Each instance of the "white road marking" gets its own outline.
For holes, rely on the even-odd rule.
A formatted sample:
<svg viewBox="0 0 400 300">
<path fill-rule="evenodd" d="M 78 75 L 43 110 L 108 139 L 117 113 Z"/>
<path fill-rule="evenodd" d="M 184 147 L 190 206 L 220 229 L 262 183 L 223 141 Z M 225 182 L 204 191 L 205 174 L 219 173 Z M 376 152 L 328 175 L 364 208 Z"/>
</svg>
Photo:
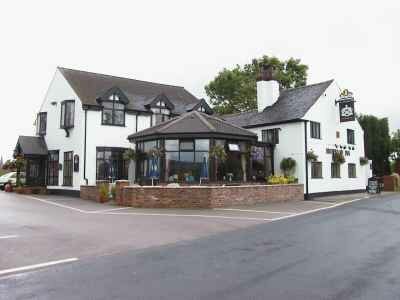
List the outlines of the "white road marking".
<svg viewBox="0 0 400 300">
<path fill-rule="evenodd" d="M 88 211 L 61 204 L 30 196 L 25 197 L 32 199 L 52 205 L 86 214 L 114 215 L 126 215 L 149 216 L 155 216 L 178 217 L 191 217 L 225 219 L 239 220 L 262 221 L 268 221 L 272 222 L 299 216 L 337 207 L 354 202 L 371 198 L 368 196 L 330 205 L 325 207 L 310 210 L 298 213 L 292 213 L 286 212 L 289 215 L 275 218 L 262 218 L 240 217 L 217 215 L 176 214 L 158 213 L 147 213 L 129 212 L 125 213 L 113 212 L 110 210 L 98 211 Z M 116 208 L 111 210 L 119 210 L 132 208 L 130 207 L 122 207 L 120 208 Z M 267 211 L 257 211 L 253 210 L 252 212 L 259 212 L 272 213 Z M 229 210 L 227 209 L 220 209 L 223 210 Z M 282 212 L 275 212 L 278 213 L 284 213 Z"/>
<path fill-rule="evenodd" d="M 121 207 L 117 208 L 109 209 L 102 210 L 92 211 L 88 211 L 88 213 L 99 214 L 108 212 L 117 211 L 121 210 L 132 209 L 132 207 Z"/>
<path fill-rule="evenodd" d="M 335 204 L 334 202 L 330 202 L 326 201 L 327 202 L 322 201 L 310 200 L 308 202 L 312 203 L 321 204 L 329 205 L 333 205 Z"/>
<path fill-rule="evenodd" d="M 76 258 L 68 258 L 70 259 L 66 259 L 60 260 L 47 262 L 39 264 L 30 265 L 22 267 L 8 269 L 0 270 L 0 276 L 7 275 L 24 271 L 28 271 L 37 269 L 50 266 L 61 264 L 78 261 L 80 259 Z"/>
<path fill-rule="evenodd" d="M 280 214 L 294 214 L 297 212 L 280 212 L 276 211 L 260 210 L 242 209 L 224 208 L 215 208 L 212 210 L 221 211 L 231 211 L 246 212 L 263 213 Z"/>
<path fill-rule="evenodd" d="M 20 236 L 16 235 L 6 235 L 4 236 L 0 236 L 0 239 L 6 239 L 17 238 Z"/>
<path fill-rule="evenodd" d="M 52 201 L 50 201 L 35 197 L 31 196 L 24 196 L 27 198 L 32 199 L 45 203 L 56 206 L 80 212 L 81 213 L 88 213 L 91 211 L 87 211 L 76 208 L 67 205 L 59 204 L 61 203 L 56 203 Z"/>
</svg>

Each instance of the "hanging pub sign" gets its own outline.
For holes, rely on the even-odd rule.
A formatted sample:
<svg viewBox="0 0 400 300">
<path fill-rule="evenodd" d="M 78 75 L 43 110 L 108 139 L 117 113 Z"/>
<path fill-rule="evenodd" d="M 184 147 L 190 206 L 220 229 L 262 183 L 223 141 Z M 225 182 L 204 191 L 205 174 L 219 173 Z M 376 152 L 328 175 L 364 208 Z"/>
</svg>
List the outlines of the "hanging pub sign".
<svg viewBox="0 0 400 300">
<path fill-rule="evenodd" d="M 76 154 L 75 153 L 73 162 L 74 172 L 79 172 L 79 155 Z"/>
<path fill-rule="evenodd" d="M 349 91 L 346 89 L 341 92 L 339 100 L 336 101 L 336 103 L 339 103 L 340 123 L 341 122 L 355 121 L 354 99 L 353 94 Z"/>
</svg>

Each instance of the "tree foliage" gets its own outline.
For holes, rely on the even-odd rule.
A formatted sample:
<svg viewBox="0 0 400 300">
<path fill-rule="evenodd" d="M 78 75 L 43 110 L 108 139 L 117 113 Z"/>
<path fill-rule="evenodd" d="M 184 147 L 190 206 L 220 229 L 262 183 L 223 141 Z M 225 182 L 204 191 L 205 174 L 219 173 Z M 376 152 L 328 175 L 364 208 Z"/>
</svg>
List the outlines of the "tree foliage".
<svg viewBox="0 0 400 300">
<path fill-rule="evenodd" d="M 232 69 L 228 69 L 224 68 L 205 88 L 205 90 L 215 111 L 220 114 L 224 114 L 248 111 L 257 108 L 256 97 L 256 79 L 262 65 L 271 65 L 275 67 L 276 73 L 276 78 L 279 82 L 282 88 L 289 88 L 302 86 L 306 85 L 308 66 L 301 63 L 300 59 L 291 58 L 285 61 L 282 61 L 275 57 L 270 57 L 266 55 L 258 59 L 255 59 L 250 63 L 243 66 L 237 65 Z"/>
<path fill-rule="evenodd" d="M 365 153 L 368 158 L 372 160 L 373 173 L 376 175 L 381 176 L 388 174 L 390 174 L 390 165 L 389 158 L 391 154 L 391 138 L 389 132 L 389 126 L 387 118 L 378 118 L 372 115 L 361 115 L 357 118 L 360 124 L 364 131 L 364 135 Z"/>
</svg>

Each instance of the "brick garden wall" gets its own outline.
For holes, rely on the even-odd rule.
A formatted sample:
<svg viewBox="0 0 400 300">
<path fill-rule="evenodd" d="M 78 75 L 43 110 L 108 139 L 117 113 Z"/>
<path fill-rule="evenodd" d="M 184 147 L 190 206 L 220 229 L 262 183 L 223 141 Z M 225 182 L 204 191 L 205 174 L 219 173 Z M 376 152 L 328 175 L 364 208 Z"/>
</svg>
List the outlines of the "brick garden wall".
<svg viewBox="0 0 400 300">
<path fill-rule="evenodd" d="M 240 186 L 196 186 L 174 187 L 157 186 L 153 187 L 145 186 L 127 186 L 117 189 L 117 196 L 120 205 L 148 208 L 208 208 L 241 205 L 249 205 L 263 203 L 304 200 L 304 189 L 303 185 L 297 184 L 291 185 L 262 185 Z"/>
<path fill-rule="evenodd" d="M 98 181 L 97 180 L 96 185 L 81 185 L 80 190 L 80 197 L 81 199 L 94 201 L 102 203 L 108 201 L 100 198 L 100 186 L 104 184 L 109 185 L 108 181 Z"/>
</svg>

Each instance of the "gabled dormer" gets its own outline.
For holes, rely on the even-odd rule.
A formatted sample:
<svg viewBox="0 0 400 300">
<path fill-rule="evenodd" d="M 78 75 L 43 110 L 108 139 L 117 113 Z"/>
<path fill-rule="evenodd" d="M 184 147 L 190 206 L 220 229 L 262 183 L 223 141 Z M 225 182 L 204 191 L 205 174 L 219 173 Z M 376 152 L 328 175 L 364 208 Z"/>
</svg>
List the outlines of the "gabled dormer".
<svg viewBox="0 0 400 300">
<path fill-rule="evenodd" d="M 193 105 L 193 104 L 188 105 L 186 110 L 189 112 L 192 111 L 197 111 L 211 115 L 213 114 L 213 110 L 211 108 L 205 100 L 206 99 L 199 99 L 201 100 L 197 103 Z"/>
<path fill-rule="evenodd" d="M 155 97 L 150 99 L 145 103 L 145 107 L 153 113 L 152 118 L 151 125 L 153 126 L 161 123 L 171 118 L 171 115 L 174 108 L 173 104 L 165 94 L 161 93 Z"/>
<path fill-rule="evenodd" d="M 101 105 L 102 109 L 102 125 L 119 126 L 125 126 L 125 118 L 126 106 L 129 102 L 128 98 L 125 95 L 119 87 L 113 87 L 108 90 L 101 96 L 96 99 L 97 103 Z"/>
</svg>

